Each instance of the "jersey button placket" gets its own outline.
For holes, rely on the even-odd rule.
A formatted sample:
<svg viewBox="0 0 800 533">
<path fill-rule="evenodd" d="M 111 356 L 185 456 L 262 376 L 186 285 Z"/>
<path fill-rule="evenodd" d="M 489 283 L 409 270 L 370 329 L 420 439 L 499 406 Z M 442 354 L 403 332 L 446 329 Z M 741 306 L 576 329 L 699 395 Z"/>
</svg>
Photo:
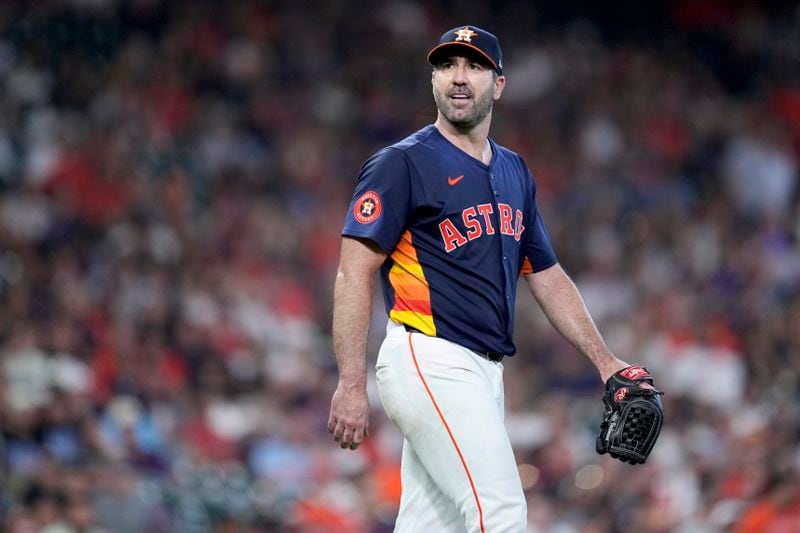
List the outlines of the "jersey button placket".
<svg viewBox="0 0 800 533">
<path fill-rule="evenodd" d="M 510 265 L 508 259 L 508 254 L 505 249 L 506 244 L 501 237 L 499 240 L 501 250 L 502 264 L 502 269 L 504 273 L 506 288 L 509 284 L 509 279 L 511 275 L 510 270 Z M 501 195 L 497 182 L 493 173 L 489 173 L 490 183 L 493 194 L 498 199 Z M 514 312 L 510 307 L 511 293 L 506 289 L 504 295 L 507 302 L 507 312 L 509 316 Z M 499 210 L 497 207 L 497 203 L 495 200 L 495 209 L 498 214 L 498 224 L 499 222 Z"/>
</svg>

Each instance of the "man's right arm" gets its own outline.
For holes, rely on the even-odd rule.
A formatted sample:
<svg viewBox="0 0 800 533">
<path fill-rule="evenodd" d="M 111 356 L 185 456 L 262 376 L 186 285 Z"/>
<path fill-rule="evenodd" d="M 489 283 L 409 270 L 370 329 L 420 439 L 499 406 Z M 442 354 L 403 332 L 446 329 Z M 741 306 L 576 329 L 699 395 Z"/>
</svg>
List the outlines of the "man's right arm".
<svg viewBox="0 0 800 533">
<path fill-rule="evenodd" d="M 342 239 L 339 269 L 337 273 L 334 290 L 333 329 L 333 345 L 339 371 L 339 382 L 332 399 L 328 427 L 336 442 L 340 442 L 342 448 L 356 449 L 368 433 L 368 405 L 366 389 L 366 345 L 372 307 L 372 297 L 375 274 L 386 259 L 386 254 L 370 241 L 346 237 Z"/>
</svg>

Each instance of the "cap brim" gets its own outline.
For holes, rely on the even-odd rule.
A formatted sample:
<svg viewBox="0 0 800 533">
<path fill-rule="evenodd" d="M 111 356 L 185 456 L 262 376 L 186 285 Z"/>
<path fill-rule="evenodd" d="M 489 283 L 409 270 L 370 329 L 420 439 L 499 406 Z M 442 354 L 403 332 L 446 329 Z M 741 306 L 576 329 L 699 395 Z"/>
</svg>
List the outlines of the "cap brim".
<svg viewBox="0 0 800 533">
<path fill-rule="evenodd" d="M 436 54 L 440 54 L 444 48 L 457 46 L 460 47 L 465 47 L 479 53 L 499 74 L 500 70 L 492 58 L 479 48 L 471 44 L 464 42 L 458 42 L 455 41 L 449 42 L 442 43 L 432 48 L 427 55 L 427 61 L 433 65 L 432 57 Z"/>
</svg>

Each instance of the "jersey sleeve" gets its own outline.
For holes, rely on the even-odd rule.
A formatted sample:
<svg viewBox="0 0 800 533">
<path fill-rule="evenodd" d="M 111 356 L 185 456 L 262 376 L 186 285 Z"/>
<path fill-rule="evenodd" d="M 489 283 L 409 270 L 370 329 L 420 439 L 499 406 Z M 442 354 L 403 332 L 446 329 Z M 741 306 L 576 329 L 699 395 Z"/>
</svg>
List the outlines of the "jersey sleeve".
<svg viewBox="0 0 800 533">
<path fill-rule="evenodd" d="M 411 175 L 409 166 L 403 151 L 393 148 L 384 148 L 365 162 L 361 169 L 352 199 L 347 214 L 342 232 L 342 236 L 348 236 L 366 238 L 374 242 L 385 252 L 391 253 L 405 230 L 411 206 Z"/>
<path fill-rule="evenodd" d="M 531 214 L 529 218 L 529 223 L 526 229 L 526 235 L 524 249 L 524 257 L 520 274 L 529 274 L 547 269 L 557 263 L 557 258 L 551 244 L 550 239 L 536 202 L 535 186 L 533 177 L 528 170 L 531 188 Z"/>
</svg>

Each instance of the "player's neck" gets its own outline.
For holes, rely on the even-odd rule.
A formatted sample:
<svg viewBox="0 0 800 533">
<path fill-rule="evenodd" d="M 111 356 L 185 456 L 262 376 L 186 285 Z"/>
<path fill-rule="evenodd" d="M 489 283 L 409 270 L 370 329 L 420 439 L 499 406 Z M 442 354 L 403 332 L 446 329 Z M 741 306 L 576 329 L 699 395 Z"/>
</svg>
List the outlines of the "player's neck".
<svg viewBox="0 0 800 533">
<path fill-rule="evenodd" d="M 481 161 L 488 166 L 491 163 L 492 155 L 491 147 L 488 141 L 488 135 L 490 123 L 490 115 L 483 121 L 474 128 L 468 131 L 463 131 L 458 129 L 446 119 L 439 115 L 434 125 L 445 138 L 457 147 L 472 157 Z"/>
</svg>

